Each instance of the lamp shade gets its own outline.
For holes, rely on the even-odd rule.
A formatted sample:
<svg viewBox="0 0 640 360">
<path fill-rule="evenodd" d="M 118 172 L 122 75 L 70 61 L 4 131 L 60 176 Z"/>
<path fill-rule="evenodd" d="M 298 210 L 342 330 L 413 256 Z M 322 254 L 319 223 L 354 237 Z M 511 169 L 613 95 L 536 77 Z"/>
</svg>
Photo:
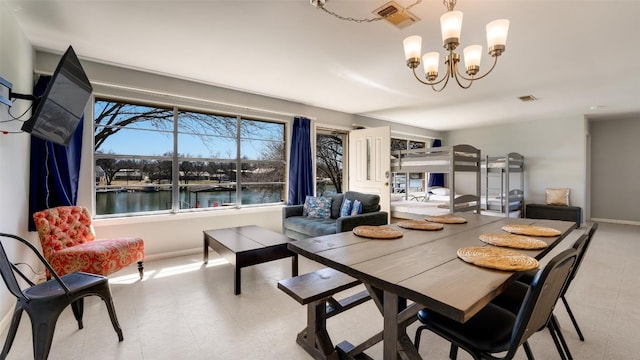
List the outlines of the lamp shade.
<svg viewBox="0 0 640 360">
<path fill-rule="evenodd" d="M 408 37 L 404 39 L 403 43 L 405 55 L 406 60 L 417 58 L 419 59 L 421 55 L 421 44 L 422 40 L 421 36 L 414 35 Z"/>
<path fill-rule="evenodd" d="M 493 21 L 486 25 L 487 43 L 490 49 L 497 45 L 507 46 L 506 45 L 507 38 L 509 26 L 509 20 L 505 19 L 499 19 Z"/>
<path fill-rule="evenodd" d="M 441 24 L 442 39 L 445 44 L 447 43 L 447 39 L 457 39 L 459 40 L 461 32 L 462 21 L 463 17 L 463 13 L 459 11 L 449 11 L 441 16 L 440 20 Z"/>
<path fill-rule="evenodd" d="M 465 68 L 468 69 L 474 66 L 479 66 L 480 64 L 482 53 L 482 45 L 472 45 L 464 48 L 463 52 L 464 54 L 464 58 Z"/>
<path fill-rule="evenodd" d="M 437 74 L 439 66 L 439 58 L 440 54 L 437 52 L 428 52 L 430 53 L 426 53 L 423 57 L 423 65 L 425 73 L 426 74 L 432 73 L 436 73 Z"/>
</svg>

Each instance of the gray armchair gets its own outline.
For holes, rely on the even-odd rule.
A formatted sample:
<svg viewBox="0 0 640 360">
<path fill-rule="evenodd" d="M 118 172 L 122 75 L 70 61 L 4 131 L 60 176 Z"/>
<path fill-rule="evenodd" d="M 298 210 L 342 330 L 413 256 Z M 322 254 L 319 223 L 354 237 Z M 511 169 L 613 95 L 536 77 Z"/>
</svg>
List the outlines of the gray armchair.
<svg viewBox="0 0 640 360">
<path fill-rule="evenodd" d="M 331 217 L 328 219 L 319 219 L 303 216 L 303 205 L 298 205 L 284 206 L 282 212 L 282 231 L 284 235 L 297 240 L 342 232 L 350 231 L 355 227 L 362 225 L 384 225 L 388 224 L 388 216 L 387 212 L 380 211 L 379 196 L 352 191 L 349 191 L 343 194 L 331 193 L 325 193 L 325 197 L 332 197 L 331 212 Z M 355 200 L 359 200 L 362 204 L 362 214 L 340 217 L 340 210 L 344 199 Z"/>
</svg>

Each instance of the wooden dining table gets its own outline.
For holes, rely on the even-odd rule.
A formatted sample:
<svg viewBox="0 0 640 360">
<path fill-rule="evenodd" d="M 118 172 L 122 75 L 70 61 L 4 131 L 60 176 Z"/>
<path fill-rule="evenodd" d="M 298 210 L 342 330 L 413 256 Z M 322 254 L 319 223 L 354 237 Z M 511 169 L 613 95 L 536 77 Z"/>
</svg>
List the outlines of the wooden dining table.
<svg viewBox="0 0 640 360">
<path fill-rule="evenodd" d="M 446 224 L 442 230 L 430 231 L 404 229 L 392 224 L 387 226 L 402 230 L 403 236 L 397 239 L 373 239 L 356 236 L 353 232 L 347 232 L 295 241 L 288 244 L 290 250 L 317 262 L 338 270 L 358 279 L 365 285 L 383 317 L 382 341 L 384 360 L 421 358 L 406 331 L 407 326 L 416 320 L 416 314 L 424 307 L 464 323 L 485 306 L 517 278 L 517 272 L 495 270 L 479 267 L 465 262 L 457 257 L 457 249 L 470 246 L 491 246 L 478 239 L 481 234 L 503 232 L 502 226 L 510 224 L 525 224 L 549 227 L 559 230 L 562 235 L 551 237 L 536 237 L 548 243 L 547 248 L 540 250 L 517 250 L 539 260 L 576 227 L 575 222 L 552 220 L 495 217 L 470 213 L 455 213 L 468 221 L 463 224 Z M 342 355 L 348 358 L 355 358 L 375 342 L 370 339 L 368 343 L 342 350 Z"/>
</svg>

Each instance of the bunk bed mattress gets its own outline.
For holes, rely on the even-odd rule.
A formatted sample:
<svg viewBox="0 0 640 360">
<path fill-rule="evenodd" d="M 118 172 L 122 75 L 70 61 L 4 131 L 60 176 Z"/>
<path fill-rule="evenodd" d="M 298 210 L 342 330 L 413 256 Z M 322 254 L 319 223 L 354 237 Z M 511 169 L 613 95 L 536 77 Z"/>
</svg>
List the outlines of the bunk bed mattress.
<svg viewBox="0 0 640 360">
<path fill-rule="evenodd" d="M 402 200 L 400 201 L 393 201 L 390 203 L 391 215 L 394 217 L 402 217 L 400 216 L 395 216 L 401 213 L 405 213 L 421 215 L 441 215 L 450 213 L 448 208 L 442 208 L 448 206 L 448 202 L 436 201 L 416 201 Z"/>
</svg>

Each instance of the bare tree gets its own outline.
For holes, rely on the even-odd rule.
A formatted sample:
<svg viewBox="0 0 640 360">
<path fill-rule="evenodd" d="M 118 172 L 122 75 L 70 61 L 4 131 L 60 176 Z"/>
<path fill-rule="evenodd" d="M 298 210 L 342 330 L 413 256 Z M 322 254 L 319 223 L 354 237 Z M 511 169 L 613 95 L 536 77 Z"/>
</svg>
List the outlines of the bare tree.
<svg viewBox="0 0 640 360">
<path fill-rule="evenodd" d="M 320 178 L 329 178 L 338 193 L 342 192 L 342 187 L 343 179 L 342 175 L 343 171 L 343 141 L 341 136 L 337 135 L 331 135 L 319 134 L 317 137 L 316 160 L 317 158 L 317 176 Z"/>
<path fill-rule="evenodd" d="M 116 159 L 110 158 L 104 158 L 96 160 L 96 165 L 101 167 L 104 172 L 105 180 L 107 185 L 111 185 L 114 177 L 116 173 L 120 170 L 121 166 Z"/>
</svg>

